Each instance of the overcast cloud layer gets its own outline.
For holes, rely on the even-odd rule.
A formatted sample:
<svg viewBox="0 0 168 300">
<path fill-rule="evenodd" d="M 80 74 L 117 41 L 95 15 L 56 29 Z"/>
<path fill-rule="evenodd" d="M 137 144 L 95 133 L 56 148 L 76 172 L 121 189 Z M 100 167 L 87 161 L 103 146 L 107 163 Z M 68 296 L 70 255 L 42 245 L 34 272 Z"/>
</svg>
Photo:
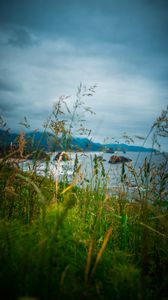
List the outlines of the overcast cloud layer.
<svg viewBox="0 0 168 300">
<path fill-rule="evenodd" d="M 75 95 L 77 87 L 81 81 L 86 86 L 98 84 L 95 95 L 87 100 L 87 104 L 95 111 L 97 116 L 88 117 L 88 123 L 93 132 L 94 140 L 102 141 L 107 137 L 113 136 L 118 137 L 124 132 L 133 135 L 146 135 L 154 121 L 167 104 L 168 62 L 167 58 L 168 48 L 168 0 L 83 0 L 51 0 L 47 1 L 39 0 L 1 0 L 0 7 L 0 112 L 8 121 L 10 128 L 18 129 L 18 123 L 26 116 L 33 127 L 41 128 L 42 124 L 52 108 L 53 103 L 62 95 Z"/>
</svg>

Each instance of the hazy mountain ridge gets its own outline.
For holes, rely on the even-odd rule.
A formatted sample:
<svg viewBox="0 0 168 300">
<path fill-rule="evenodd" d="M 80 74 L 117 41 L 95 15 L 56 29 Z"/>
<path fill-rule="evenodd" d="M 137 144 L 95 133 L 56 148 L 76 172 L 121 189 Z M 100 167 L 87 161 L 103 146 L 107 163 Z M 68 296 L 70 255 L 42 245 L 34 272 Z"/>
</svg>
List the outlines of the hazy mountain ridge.
<svg viewBox="0 0 168 300">
<path fill-rule="evenodd" d="M 53 134 L 48 132 L 42 132 L 39 131 L 35 132 L 31 132 L 25 133 L 25 139 L 27 140 L 27 144 L 28 148 L 34 148 L 39 147 L 46 151 L 68 150 L 79 151 L 108 151 L 110 148 L 114 151 L 120 151 L 125 152 L 129 151 L 140 152 L 146 152 L 157 151 L 152 148 L 148 148 L 140 146 L 124 144 L 125 143 L 117 144 L 111 143 L 107 144 L 103 144 L 95 142 L 86 138 L 78 137 L 74 137 L 70 138 L 67 144 L 59 138 L 55 138 Z M 17 143 L 18 133 L 12 133 L 8 131 L 0 130 L 0 145 L 1 149 L 8 147 L 12 144 Z"/>
</svg>

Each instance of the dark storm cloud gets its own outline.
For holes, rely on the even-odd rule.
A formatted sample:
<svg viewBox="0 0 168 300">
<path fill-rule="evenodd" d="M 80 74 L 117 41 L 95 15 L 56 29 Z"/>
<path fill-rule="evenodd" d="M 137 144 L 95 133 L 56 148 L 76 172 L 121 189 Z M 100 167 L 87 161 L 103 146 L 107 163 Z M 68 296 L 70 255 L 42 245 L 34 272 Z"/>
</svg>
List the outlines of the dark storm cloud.
<svg viewBox="0 0 168 300">
<path fill-rule="evenodd" d="M 131 131 L 135 130 L 138 134 L 142 134 L 157 115 L 166 106 L 167 99 L 168 62 L 167 58 L 168 48 L 168 0 L 162 0 L 41 0 L 0 0 L 0 21 L 1 29 L 0 52 L 1 58 L 0 69 L 8 67 L 12 75 L 4 77 L 2 72 L 0 84 L 1 96 L 3 109 L 7 111 L 10 116 L 16 116 L 25 115 L 31 118 L 34 123 L 38 120 L 44 120 L 45 114 L 56 97 L 62 94 L 71 94 L 81 81 L 87 85 L 98 83 L 99 88 L 93 101 L 93 107 L 97 114 L 99 124 L 103 126 L 101 130 L 102 137 L 112 130 L 120 132 L 127 128 Z M 97 135 L 97 123 L 93 120 L 92 125 Z M 19 81 L 19 89 L 16 88 Z"/>
<path fill-rule="evenodd" d="M 94 55 L 98 55 L 115 57 L 124 61 L 129 61 L 140 68 L 140 73 L 142 64 L 144 73 L 146 68 L 149 75 L 155 75 L 163 77 L 161 73 L 164 68 L 156 63 L 159 57 L 166 59 L 168 50 L 168 41 L 167 37 L 168 27 L 168 1 L 132 0 L 104 0 L 91 1 L 67 0 L 48 1 L 38 0 L 35 1 L 31 0 L 27 1 L 17 0 L 2 0 L 0 14 L 0 19 L 3 26 L 18 26 L 21 28 L 16 31 L 14 36 L 9 39 L 10 43 L 21 47 L 34 44 L 30 33 L 22 28 L 29 28 L 30 31 L 38 32 L 42 39 L 48 37 L 53 37 L 69 39 L 77 49 L 79 48 L 88 54 L 91 50 Z M 156 69 L 153 73 L 153 65 Z"/>
<path fill-rule="evenodd" d="M 11 82 L 9 82 L 9 81 L 5 79 L 0 77 L 0 91 L 12 92 L 16 92 L 19 91 L 19 87 L 15 84 Z"/>
<path fill-rule="evenodd" d="M 35 45 L 37 44 L 37 40 L 31 36 L 31 35 L 26 29 L 22 28 L 18 28 L 14 30 L 13 29 L 12 36 L 8 39 L 8 43 L 11 45 L 23 48 Z"/>
<path fill-rule="evenodd" d="M 1 0 L 1 8 L 0 17 L 2 24 L 16 24 L 20 26 L 28 26 L 28 27 L 40 30 L 44 33 L 53 33 L 57 35 L 62 34 L 75 38 L 77 37 L 80 39 L 87 38 L 107 40 L 111 39 L 111 41 L 125 43 L 133 42 L 132 39 L 136 42 L 145 36 L 149 37 L 152 33 L 151 39 L 155 40 L 157 38 L 157 34 L 159 33 L 159 38 L 164 40 L 166 42 L 164 33 L 167 31 L 168 20 L 167 22 L 167 9 L 168 7 L 167 0 L 161 1 L 123 0 L 114 1 L 110 0 L 74 1 L 65 0 L 49 1 L 36 0 L 36 1 L 31 0 L 27 1 L 17 0 Z M 140 36 L 142 32 L 144 36 Z"/>
<path fill-rule="evenodd" d="M 18 122 L 21 117 L 26 116 L 29 118 L 39 120 L 45 120 L 45 119 L 48 113 L 49 116 L 49 110 L 45 109 L 47 108 L 43 106 L 38 106 L 38 109 L 36 109 L 28 102 L 23 102 L 22 99 L 18 99 L 18 98 L 12 95 L 10 95 L 2 94 L 0 97 L 1 98 L 0 105 L 0 114 L 6 116 L 6 117 L 10 117 L 15 116 Z M 34 99 L 32 99 L 32 102 L 34 102 Z"/>
<path fill-rule="evenodd" d="M 0 102 L 0 115 L 4 116 L 5 117 L 10 117 L 14 116 L 17 120 L 17 118 L 20 114 L 20 113 L 24 107 L 24 106 L 23 102 L 22 102 L 13 96 L 11 95 L 1 94 L 0 97 L 1 101 Z"/>
<path fill-rule="evenodd" d="M 5 69 L 1 69 L 0 72 L 0 92 L 19 92 L 21 89 L 18 82 L 13 78 L 12 77 L 9 71 Z"/>
<path fill-rule="evenodd" d="M 16 111 L 17 113 L 18 108 L 24 105 L 23 101 L 19 100 L 19 94 L 22 93 L 22 83 L 17 81 L 17 80 L 9 70 L 5 68 L 2 68 L 0 71 L 0 114 L 11 115 L 15 114 Z"/>
<path fill-rule="evenodd" d="M 19 106 L 19 104 L 9 97 L 4 98 L 3 99 L 1 95 L 1 99 L 0 108 L 1 114 L 4 114 L 8 116 L 8 115 L 12 113 L 13 116 L 14 111 L 17 111 Z"/>
</svg>

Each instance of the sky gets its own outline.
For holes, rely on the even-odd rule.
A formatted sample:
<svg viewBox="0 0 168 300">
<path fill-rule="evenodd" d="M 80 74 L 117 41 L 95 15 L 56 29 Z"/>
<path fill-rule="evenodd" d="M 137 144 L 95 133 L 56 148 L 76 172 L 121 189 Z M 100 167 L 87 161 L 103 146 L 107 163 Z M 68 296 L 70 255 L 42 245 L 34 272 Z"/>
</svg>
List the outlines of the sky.
<svg viewBox="0 0 168 300">
<path fill-rule="evenodd" d="M 26 116 L 32 128 L 42 129 L 43 123 L 52 110 L 53 104 L 63 95 L 69 95 L 68 104 L 72 108 L 78 86 L 82 83 L 86 87 L 97 85 L 96 91 L 93 96 L 85 99 L 87 105 L 97 114 L 85 116 L 88 126 L 92 131 L 93 140 L 102 142 L 107 138 L 111 139 L 111 137 L 120 138 L 125 132 L 131 136 L 138 135 L 146 137 L 153 123 L 167 105 L 168 85 L 168 1 L 164 0 L 35 0 L 0 0 L 0 114 L 7 120 L 8 126 L 17 131 L 19 122 Z M 164 148 L 168 147 L 165 138 L 162 142 Z M 138 145 L 143 141 L 137 141 Z"/>
</svg>

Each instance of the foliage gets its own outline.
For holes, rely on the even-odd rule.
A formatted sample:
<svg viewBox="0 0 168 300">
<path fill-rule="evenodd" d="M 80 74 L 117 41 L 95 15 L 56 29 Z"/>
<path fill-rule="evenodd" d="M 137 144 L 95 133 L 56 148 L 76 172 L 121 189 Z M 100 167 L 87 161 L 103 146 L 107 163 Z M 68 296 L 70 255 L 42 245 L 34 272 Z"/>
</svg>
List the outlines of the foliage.
<svg viewBox="0 0 168 300">
<path fill-rule="evenodd" d="M 127 295 L 127 299 L 136 299 L 153 300 L 158 299 L 165 300 L 167 296 L 168 273 L 166 267 L 168 263 L 168 224 L 167 217 L 168 213 L 167 198 L 167 159 L 158 167 L 152 164 L 150 160 L 145 159 L 144 163 L 138 171 L 130 164 L 123 164 L 121 170 L 121 177 L 118 194 L 114 194 L 112 189 L 108 188 L 108 175 L 105 171 L 102 158 L 95 155 L 93 161 L 92 177 L 89 182 L 81 167 L 77 154 L 74 163 L 73 176 L 71 181 L 65 176 L 61 182 L 57 175 L 55 178 L 47 176 L 48 158 L 46 156 L 46 176 L 41 176 L 37 174 L 40 143 L 37 147 L 37 155 L 33 156 L 33 168 L 26 172 L 20 169 L 18 160 L 28 158 L 24 152 L 25 146 L 28 142 L 22 132 L 18 138 L 18 143 L 16 149 L 12 149 L 0 162 L 0 190 L 1 194 L 0 211 L 0 290 L 5 299 L 37 299 L 41 300 L 70 299 L 122 299 Z M 64 139 L 65 150 L 71 139 L 76 122 L 80 123 L 81 119 L 76 114 L 79 108 L 83 107 L 82 97 L 94 93 L 94 88 L 84 89 L 80 85 L 72 113 L 65 103 L 66 98 L 60 98 L 45 127 L 49 126 L 55 134 L 55 141 L 61 135 Z M 128 187 L 136 183 L 137 193 L 129 199 Z M 69 117 L 62 111 L 62 104 L 66 109 Z M 63 152 L 58 159 L 57 164 L 61 163 Z M 161 116 L 165 120 L 165 113 Z M 159 124 L 163 124 L 159 118 Z"/>
</svg>

